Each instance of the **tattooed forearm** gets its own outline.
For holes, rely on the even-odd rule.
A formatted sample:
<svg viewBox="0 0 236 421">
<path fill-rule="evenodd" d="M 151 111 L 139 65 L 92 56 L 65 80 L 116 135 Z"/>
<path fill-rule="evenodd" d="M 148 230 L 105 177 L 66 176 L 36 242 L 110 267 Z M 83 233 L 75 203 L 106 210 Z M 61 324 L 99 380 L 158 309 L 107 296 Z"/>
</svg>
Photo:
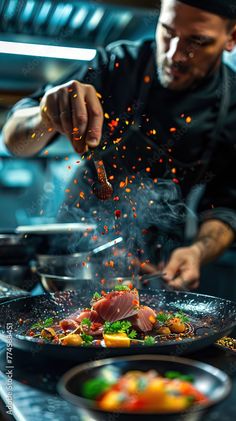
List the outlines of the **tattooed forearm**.
<svg viewBox="0 0 236 421">
<path fill-rule="evenodd" d="M 235 236 L 233 230 L 226 224 L 218 220 L 209 220 L 202 224 L 196 239 L 193 245 L 197 247 L 200 252 L 200 256 L 202 263 L 210 261 L 217 257 L 224 252 L 226 248 L 230 246 L 233 241 Z"/>
</svg>

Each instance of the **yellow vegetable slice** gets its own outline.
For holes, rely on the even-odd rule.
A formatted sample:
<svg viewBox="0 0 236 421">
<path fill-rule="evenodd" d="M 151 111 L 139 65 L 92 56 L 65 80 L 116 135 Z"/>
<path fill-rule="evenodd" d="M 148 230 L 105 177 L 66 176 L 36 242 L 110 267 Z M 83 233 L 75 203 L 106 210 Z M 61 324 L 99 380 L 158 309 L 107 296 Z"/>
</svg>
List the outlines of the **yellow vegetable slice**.
<svg viewBox="0 0 236 421">
<path fill-rule="evenodd" d="M 129 347 L 130 345 L 130 340 L 128 336 L 124 333 L 117 333 L 115 334 L 104 334 L 103 336 L 106 347 Z"/>
</svg>

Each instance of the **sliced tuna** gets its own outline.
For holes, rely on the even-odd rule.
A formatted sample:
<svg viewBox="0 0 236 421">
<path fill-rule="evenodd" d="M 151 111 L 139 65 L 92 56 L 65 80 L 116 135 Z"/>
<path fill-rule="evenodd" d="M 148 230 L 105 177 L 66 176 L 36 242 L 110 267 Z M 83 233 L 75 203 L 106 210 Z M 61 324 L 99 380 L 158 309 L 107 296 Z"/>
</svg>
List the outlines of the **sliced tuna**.
<svg viewBox="0 0 236 421">
<path fill-rule="evenodd" d="M 92 310 L 85 310 L 78 314 L 74 317 L 74 320 L 78 323 L 80 323 L 83 319 L 87 318 L 88 319 L 93 323 L 93 322 L 98 323 L 102 323 L 103 321 L 102 319 L 97 312 L 98 311 Z"/>
<path fill-rule="evenodd" d="M 132 316 L 129 320 L 131 322 L 134 329 L 143 332 L 147 332 L 151 331 L 156 323 L 156 314 L 153 309 L 147 306 L 141 306 L 136 315 Z"/>
<path fill-rule="evenodd" d="M 64 319 L 59 322 L 59 324 L 64 331 L 72 331 L 79 327 L 78 323 L 73 319 L 69 318 L 65 319 Z"/>
<path fill-rule="evenodd" d="M 125 319 L 138 313 L 139 305 L 139 298 L 138 291 L 135 289 L 130 291 L 113 291 L 109 293 L 105 296 L 99 300 L 93 303 L 93 309 L 96 310 L 100 317 L 105 321 L 114 322 L 118 320 Z"/>
</svg>

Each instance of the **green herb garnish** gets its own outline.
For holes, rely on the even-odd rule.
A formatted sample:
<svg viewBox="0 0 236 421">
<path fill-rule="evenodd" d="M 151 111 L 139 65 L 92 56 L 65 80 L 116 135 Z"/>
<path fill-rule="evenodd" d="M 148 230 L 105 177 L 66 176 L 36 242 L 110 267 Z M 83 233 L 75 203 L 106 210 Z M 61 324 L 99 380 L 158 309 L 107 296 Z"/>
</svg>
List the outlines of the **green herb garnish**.
<svg viewBox="0 0 236 421">
<path fill-rule="evenodd" d="M 103 297 L 97 292 L 95 292 L 93 296 L 93 300 L 97 300 Z"/>
<path fill-rule="evenodd" d="M 91 319 L 85 318 L 81 321 L 81 325 L 83 326 L 84 325 L 89 327 L 87 328 L 90 328 L 92 323 L 90 320 Z"/>
<path fill-rule="evenodd" d="M 83 333 L 80 335 L 83 340 L 86 344 L 91 344 L 93 340 L 93 337 L 90 335 L 88 335 L 84 333 Z"/>
<path fill-rule="evenodd" d="M 194 380 L 194 376 L 192 375 L 186 375 L 181 373 L 177 371 L 169 371 L 165 373 L 165 377 L 169 379 L 177 379 L 188 382 L 192 383 Z"/>
<path fill-rule="evenodd" d="M 179 318 L 182 323 L 186 323 L 189 322 L 189 317 L 181 311 L 177 311 L 179 312 L 175 313 L 174 317 Z"/>
<path fill-rule="evenodd" d="M 82 394 L 85 398 L 89 399 L 94 400 L 108 390 L 113 383 L 113 382 L 107 380 L 103 378 L 94 378 L 96 379 L 91 379 L 84 383 L 82 387 Z"/>
<path fill-rule="evenodd" d="M 117 321 L 112 323 L 110 322 L 105 322 L 104 327 L 104 333 L 127 333 L 127 331 L 131 328 L 132 324 L 128 321 Z"/>
<path fill-rule="evenodd" d="M 135 339 L 137 336 L 137 331 L 133 330 L 132 329 L 130 333 L 128 333 L 128 337 L 131 339 Z"/>
<path fill-rule="evenodd" d="M 157 321 L 164 324 L 165 323 L 171 318 L 171 315 L 166 313 L 161 312 L 157 314 L 156 317 Z"/>
<path fill-rule="evenodd" d="M 104 327 L 104 333 L 106 334 L 125 333 L 126 333 L 129 338 L 131 339 L 135 339 L 137 335 L 137 333 L 133 328 L 130 332 L 130 327 L 131 329 L 132 325 L 129 321 L 124 321 L 117 321 L 112 323 L 110 322 L 105 322 Z"/>
<path fill-rule="evenodd" d="M 36 329 L 41 330 L 45 328 L 47 328 L 51 326 L 52 326 L 53 322 L 53 318 L 49 318 L 41 322 L 38 322 L 32 325 L 31 328 L 32 329 Z"/>
<path fill-rule="evenodd" d="M 116 291 L 130 291 L 130 288 L 128 286 L 124 285 L 116 285 L 115 288 Z"/>
<path fill-rule="evenodd" d="M 151 336 L 146 336 L 144 340 L 144 345 L 148 345 L 148 346 L 156 344 L 155 343 L 155 338 Z"/>
</svg>

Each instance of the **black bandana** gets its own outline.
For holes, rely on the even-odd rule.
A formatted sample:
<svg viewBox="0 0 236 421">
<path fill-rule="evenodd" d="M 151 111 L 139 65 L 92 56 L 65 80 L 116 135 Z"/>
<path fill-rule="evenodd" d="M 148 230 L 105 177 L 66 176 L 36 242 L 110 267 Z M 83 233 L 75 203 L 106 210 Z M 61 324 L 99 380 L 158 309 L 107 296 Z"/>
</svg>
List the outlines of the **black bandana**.
<svg viewBox="0 0 236 421">
<path fill-rule="evenodd" d="M 226 18 L 231 19 L 236 19 L 236 0 L 178 0 L 189 5 L 190 6 L 195 7 Z"/>
</svg>

